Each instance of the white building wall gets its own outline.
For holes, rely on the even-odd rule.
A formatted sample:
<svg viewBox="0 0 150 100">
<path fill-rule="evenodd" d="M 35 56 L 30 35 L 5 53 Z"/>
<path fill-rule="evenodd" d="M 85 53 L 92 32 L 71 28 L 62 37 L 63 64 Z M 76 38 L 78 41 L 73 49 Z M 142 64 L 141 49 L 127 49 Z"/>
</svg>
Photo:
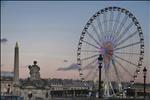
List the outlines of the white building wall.
<svg viewBox="0 0 150 100">
<path fill-rule="evenodd" d="M 11 81 L 1 81 L 1 88 L 0 86 L 1 90 L 1 95 L 6 95 L 10 95 L 13 89 L 13 82 Z M 6 93 L 8 88 L 10 88 L 10 92 L 7 94 Z M 7 86 L 10 85 L 10 87 Z"/>
<path fill-rule="evenodd" d="M 45 100 L 46 100 L 46 92 L 48 92 L 49 96 L 50 99 L 50 90 L 34 89 L 21 89 L 21 96 L 24 97 L 24 100 L 28 100 L 29 99 L 28 96 L 30 90 L 32 93 L 32 99 L 30 100 L 37 100 L 35 99 L 39 97 L 44 99 Z"/>
</svg>

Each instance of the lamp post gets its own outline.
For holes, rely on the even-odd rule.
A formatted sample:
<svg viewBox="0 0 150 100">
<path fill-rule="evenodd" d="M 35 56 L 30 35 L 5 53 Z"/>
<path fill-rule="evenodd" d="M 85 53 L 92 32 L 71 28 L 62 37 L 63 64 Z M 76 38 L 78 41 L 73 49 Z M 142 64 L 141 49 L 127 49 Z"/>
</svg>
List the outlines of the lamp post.
<svg viewBox="0 0 150 100">
<path fill-rule="evenodd" d="M 98 90 L 99 95 L 98 95 L 100 99 L 102 97 L 101 92 L 101 87 L 102 89 L 101 84 L 101 71 L 103 59 L 102 54 L 100 54 L 98 58 L 99 67 L 98 65 L 99 71 L 99 92 Z"/>
<path fill-rule="evenodd" d="M 8 96 L 10 92 L 10 84 L 8 84 L 7 92 Z"/>
<path fill-rule="evenodd" d="M 146 75 L 147 71 L 146 67 L 144 67 L 143 71 L 144 77 L 143 75 L 144 79 L 144 100 L 145 100 L 146 94 L 146 89 L 145 91 L 146 87 Z"/>
<path fill-rule="evenodd" d="M 48 92 L 49 91 L 46 91 L 45 98 L 48 100 L 49 95 Z"/>
<path fill-rule="evenodd" d="M 28 95 L 29 100 L 31 100 L 32 96 L 32 92 L 30 91 L 29 90 Z"/>
</svg>

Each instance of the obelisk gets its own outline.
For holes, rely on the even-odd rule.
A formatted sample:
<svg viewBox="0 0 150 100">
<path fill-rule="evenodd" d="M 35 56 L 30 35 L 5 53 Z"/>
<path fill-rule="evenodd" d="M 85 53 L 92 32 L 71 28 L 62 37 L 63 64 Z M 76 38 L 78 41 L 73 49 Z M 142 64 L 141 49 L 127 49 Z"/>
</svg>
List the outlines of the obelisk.
<svg viewBox="0 0 150 100">
<path fill-rule="evenodd" d="M 19 47 L 17 41 L 15 47 L 14 61 L 14 84 L 19 85 Z"/>
</svg>

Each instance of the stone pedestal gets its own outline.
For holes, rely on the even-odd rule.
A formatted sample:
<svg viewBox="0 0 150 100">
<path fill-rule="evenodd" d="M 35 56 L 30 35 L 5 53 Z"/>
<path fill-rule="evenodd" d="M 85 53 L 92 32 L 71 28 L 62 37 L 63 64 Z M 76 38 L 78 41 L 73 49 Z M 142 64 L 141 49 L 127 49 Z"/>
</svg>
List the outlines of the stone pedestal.
<svg viewBox="0 0 150 100">
<path fill-rule="evenodd" d="M 20 96 L 21 95 L 20 90 L 20 89 L 19 85 L 15 84 L 13 86 L 13 95 L 16 96 Z"/>
</svg>

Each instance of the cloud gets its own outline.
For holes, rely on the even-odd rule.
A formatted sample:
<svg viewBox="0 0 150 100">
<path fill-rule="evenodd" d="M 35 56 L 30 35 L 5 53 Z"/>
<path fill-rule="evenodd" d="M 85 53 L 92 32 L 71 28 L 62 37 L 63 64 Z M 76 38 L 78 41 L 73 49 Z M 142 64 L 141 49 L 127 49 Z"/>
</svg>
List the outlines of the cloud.
<svg viewBox="0 0 150 100">
<path fill-rule="evenodd" d="M 21 68 L 28 68 L 29 65 L 23 65 L 25 66 L 21 66 Z"/>
<path fill-rule="evenodd" d="M 96 68 L 96 66 L 92 65 L 86 65 L 88 66 L 84 66 L 82 70 L 90 70 L 94 68 Z"/>
<path fill-rule="evenodd" d="M 1 41 L 1 43 L 5 43 L 8 42 L 7 38 L 2 38 Z"/>
<path fill-rule="evenodd" d="M 75 70 L 79 69 L 79 65 L 75 63 L 71 64 L 71 65 L 67 67 L 59 68 L 56 70 L 60 71 L 64 71 Z"/>
<path fill-rule="evenodd" d="M 64 60 L 64 62 L 68 62 L 68 60 Z"/>
</svg>

